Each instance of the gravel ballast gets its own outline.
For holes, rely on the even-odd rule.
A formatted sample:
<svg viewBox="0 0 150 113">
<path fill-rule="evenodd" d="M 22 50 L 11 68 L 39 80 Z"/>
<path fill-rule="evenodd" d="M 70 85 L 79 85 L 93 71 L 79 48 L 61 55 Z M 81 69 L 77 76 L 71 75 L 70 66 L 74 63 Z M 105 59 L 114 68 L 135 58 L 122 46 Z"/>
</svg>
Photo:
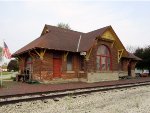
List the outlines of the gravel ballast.
<svg viewBox="0 0 150 113">
<path fill-rule="evenodd" d="M 50 99 L 33 101 L 31 102 L 23 102 L 15 104 L 4 105 L 0 107 L 0 113 L 149 113 L 150 109 L 150 86 L 141 86 L 132 88 L 125 89 L 113 90 L 109 91 L 95 92 L 95 93 L 79 95 L 77 96 L 71 95 L 61 98 Z"/>
</svg>

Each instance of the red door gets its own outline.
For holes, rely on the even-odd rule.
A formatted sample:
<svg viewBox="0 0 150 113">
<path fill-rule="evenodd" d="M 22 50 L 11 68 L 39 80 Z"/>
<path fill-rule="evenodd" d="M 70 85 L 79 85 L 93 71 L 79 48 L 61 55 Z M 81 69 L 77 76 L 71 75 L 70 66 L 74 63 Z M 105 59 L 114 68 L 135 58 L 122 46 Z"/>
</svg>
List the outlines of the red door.
<svg viewBox="0 0 150 113">
<path fill-rule="evenodd" d="M 57 78 L 61 77 L 61 59 L 59 58 L 54 58 L 53 61 L 53 76 Z"/>
</svg>

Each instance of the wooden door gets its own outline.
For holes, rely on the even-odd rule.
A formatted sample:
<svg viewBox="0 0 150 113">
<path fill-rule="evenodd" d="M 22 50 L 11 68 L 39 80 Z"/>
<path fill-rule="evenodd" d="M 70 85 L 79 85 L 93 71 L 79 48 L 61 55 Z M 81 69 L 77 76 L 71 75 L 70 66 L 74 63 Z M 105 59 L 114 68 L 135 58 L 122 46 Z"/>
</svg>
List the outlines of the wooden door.
<svg viewBox="0 0 150 113">
<path fill-rule="evenodd" d="M 131 63 L 129 63 L 128 66 L 128 76 L 131 76 Z"/>
<path fill-rule="evenodd" d="M 59 58 L 53 58 L 53 77 L 57 78 L 61 77 L 61 59 Z"/>
</svg>

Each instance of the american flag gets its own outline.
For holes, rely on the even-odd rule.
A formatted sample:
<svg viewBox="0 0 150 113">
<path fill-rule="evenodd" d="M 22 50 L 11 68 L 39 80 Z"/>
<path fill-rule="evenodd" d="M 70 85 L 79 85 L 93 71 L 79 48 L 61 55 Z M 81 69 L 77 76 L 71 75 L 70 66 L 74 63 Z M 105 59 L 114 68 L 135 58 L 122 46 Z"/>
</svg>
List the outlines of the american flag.
<svg viewBox="0 0 150 113">
<path fill-rule="evenodd" d="M 11 59 L 11 54 L 8 48 L 8 47 L 4 41 L 3 55 L 4 56 L 8 59 Z"/>
</svg>

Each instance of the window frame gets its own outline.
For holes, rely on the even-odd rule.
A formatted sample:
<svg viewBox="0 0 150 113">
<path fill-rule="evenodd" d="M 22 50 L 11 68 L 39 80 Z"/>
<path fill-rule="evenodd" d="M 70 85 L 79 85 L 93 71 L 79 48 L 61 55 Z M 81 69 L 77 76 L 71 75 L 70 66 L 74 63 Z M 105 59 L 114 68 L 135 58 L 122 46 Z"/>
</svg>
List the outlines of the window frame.
<svg viewBox="0 0 150 113">
<path fill-rule="evenodd" d="M 70 54 L 67 55 L 67 56 L 66 69 L 68 71 L 73 71 L 73 56 Z M 69 69 L 68 68 L 69 63 L 68 60 L 70 56 L 71 60 L 70 58 L 71 63 L 70 61 L 71 66 L 71 70 Z"/>
<path fill-rule="evenodd" d="M 31 56 L 30 58 L 29 56 L 26 60 L 25 66 L 27 69 L 28 65 L 32 65 L 33 63 Z"/>
<path fill-rule="evenodd" d="M 78 59 L 79 63 L 79 71 L 84 71 L 84 56 L 82 56 L 80 55 Z"/>
<path fill-rule="evenodd" d="M 111 54 L 110 49 L 107 45 L 101 44 L 103 45 L 98 46 L 96 53 L 96 63 L 96 67 L 97 71 L 112 71 L 112 58 Z M 107 49 L 108 53 L 109 54 L 104 55 L 106 54 L 98 54 L 98 50 L 102 48 L 100 47 L 103 46 Z M 102 58 L 106 59 L 105 60 L 105 69 L 102 69 Z M 99 57 L 99 64 L 98 62 L 97 64 L 97 60 Z M 109 65 L 111 66 L 108 66 L 108 61 L 110 62 Z M 98 64 L 100 65 L 98 66 L 97 67 Z"/>
</svg>

